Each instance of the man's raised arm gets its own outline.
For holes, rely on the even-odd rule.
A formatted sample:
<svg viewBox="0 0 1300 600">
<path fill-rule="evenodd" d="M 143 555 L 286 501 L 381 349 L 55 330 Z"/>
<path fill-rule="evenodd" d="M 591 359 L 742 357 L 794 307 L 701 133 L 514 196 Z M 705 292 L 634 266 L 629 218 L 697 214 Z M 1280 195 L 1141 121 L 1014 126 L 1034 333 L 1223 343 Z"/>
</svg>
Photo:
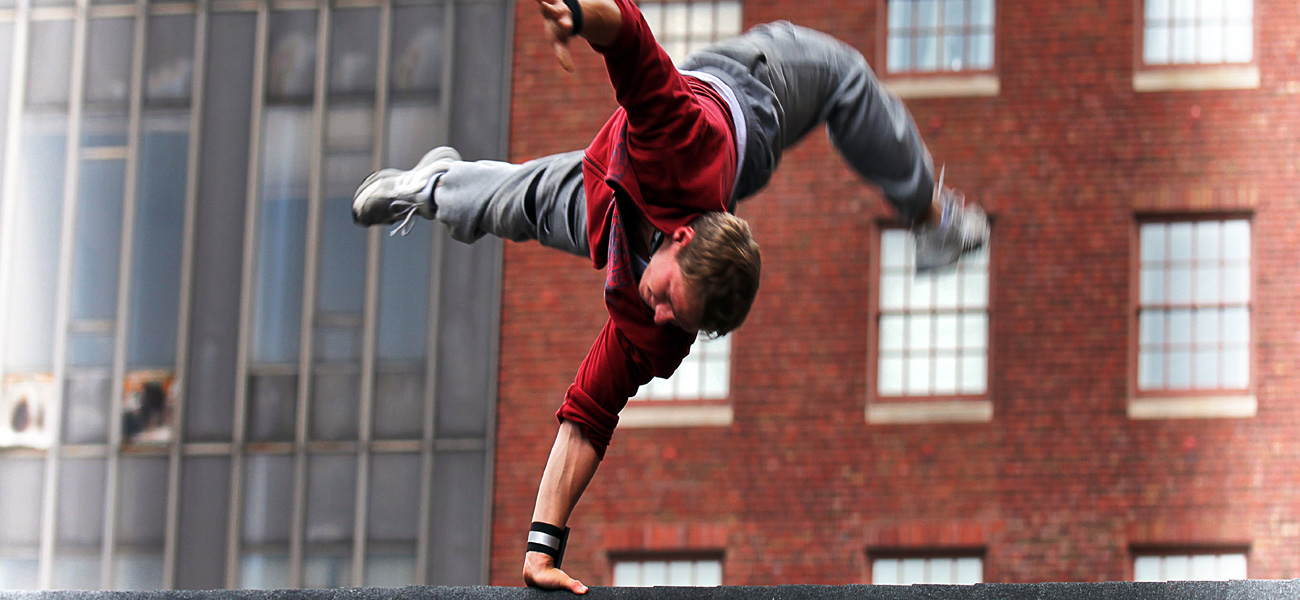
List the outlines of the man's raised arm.
<svg viewBox="0 0 1300 600">
<path fill-rule="evenodd" d="M 621 9 L 611 0 L 536 0 L 546 24 L 547 35 L 550 40 L 557 59 L 566 71 L 573 71 L 572 59 L 568 45 L 571 38 L 578 34 L 597 46 L 607 46 L 616 41 L 622 21 Z M 576 15 L 570 5 L 578 7 Z"/>
</svg>

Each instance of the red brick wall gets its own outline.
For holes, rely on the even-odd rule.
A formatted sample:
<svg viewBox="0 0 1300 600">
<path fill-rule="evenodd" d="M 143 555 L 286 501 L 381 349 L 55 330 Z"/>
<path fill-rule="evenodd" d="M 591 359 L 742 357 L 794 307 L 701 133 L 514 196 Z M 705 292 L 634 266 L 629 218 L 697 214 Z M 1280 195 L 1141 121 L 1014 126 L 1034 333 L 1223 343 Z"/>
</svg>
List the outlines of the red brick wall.
<svg viewBox="0 0 1300 600">
<path fill-rule="evenodd" d="M 610 583 L 609 551 L 723 550 L 726 584 L 846 583 L 867 581 L 867 548 L 985 547 L 985 580 L 997 582 L 1130 580 L 1130 545 L 1248 542 L 1252 578 L 1300 578 L 1300 221 L 1300 6 L 1291 0 L 1258 0 L 1261 85 L 1256 91 L 1133 92 L 1135 0 L 1064 3 L 998 1 L 997 61 L 1002 93 L 992 98 L 928 99 L 907 102 L 937 162 L 948 164 L 948 178 L 997 216 L 993 239 L 989 390 L 995 413 L 991 424 L 866 425 L 868 298 L 877 290 L 868 273 L 877 219 L 889 214 L 879 196 L 849 173 L 819 131 L 791 152 L 765 192 L 740 207 L 765 250 L 764 282 L 749 322 L 734 335 L 732 394 L 736 422 L 729 428 L 621 430 L 574 517 L 567 569 L 590 586 Z M 1142 211 L 1244 210 L 1253 215 L 1254 265 L 1252 378 L 1260 409 L 1252 419 L 1132 421 L 1125 414 L 1130 385 L 1131 276 L 1135 215 Z M 601 275 L 583 261 L 527 244 L 506 249 L 491 583 L 519 586 L 524 542 L 537 484 L 556 429 L 553 412 L 602 322 Z M 533 2 L 518 3 L 510 158 L 517 161 L 584 146 L 614 106 L 601 64 L 583 44 L 574 45 L 577 74 L 564 74 L 549 54 Z M 745 24 L 784 18 L 830 32 L 880 63 L 877 1 L 745 2 Z"/>
</svg>

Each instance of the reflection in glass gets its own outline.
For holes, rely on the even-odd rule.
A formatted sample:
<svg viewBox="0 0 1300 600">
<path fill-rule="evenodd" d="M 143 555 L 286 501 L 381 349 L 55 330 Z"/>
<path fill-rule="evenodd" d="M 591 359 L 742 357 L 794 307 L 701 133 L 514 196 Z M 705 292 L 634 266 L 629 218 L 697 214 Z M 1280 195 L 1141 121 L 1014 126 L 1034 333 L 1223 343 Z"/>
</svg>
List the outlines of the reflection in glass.
<svg viewBox="0 0 1300 600">
<path fill-rule="evenodd" d="M 53 366 L 53 346 L 57 280 L 60 248 L 64 170 L 66 146 L 66 116 L 28 117 L 24 120 L 19 161 L 24 176 L 19 181 L 14 216 L 12 251 L 24 260 L 12 261 L 12 287 L 0 292 L 9 295 L 9 311 L 6 332 L 6 365 L 11 372 L 26 370 L 50 371 Z"/>
<path fill-rule="evenodd" d="M 147 51 L 145 59 L 144 95 L 147 103 L 167 102 L 188 104 L 192 86 L 194 39 L 194 15 L 150 15 L 147 27 Z"/>
</svg>

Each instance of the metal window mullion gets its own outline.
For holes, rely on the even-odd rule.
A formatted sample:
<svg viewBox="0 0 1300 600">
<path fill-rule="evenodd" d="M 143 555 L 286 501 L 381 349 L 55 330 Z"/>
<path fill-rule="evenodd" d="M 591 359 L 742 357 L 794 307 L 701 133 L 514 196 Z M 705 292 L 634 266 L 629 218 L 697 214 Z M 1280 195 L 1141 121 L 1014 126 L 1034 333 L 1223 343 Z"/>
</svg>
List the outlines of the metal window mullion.
<svg viewBox="0 0 1300 600">
<path fill-rule="evenodd" d="M 9 320 L 9 294 L 6 290 L 12 290 L 12 272 L 14 264 L 14 224 L 17 208 L 17 176 L 21 144 L 21 118 L 26 90 L 26 64 L 28 53 L 28 40 L 30 33 L 30 0 L 19 0 L 14 23 L 10 62 L 11 80 L 9 90 L 8 113 L 0 117 L 6 119 L 8 136 L 4 141 L 6 147 L 5 162 L 0 167 L 6 175 L 0 194 L 0 340 L 7 339 L 7 327 Z M 0 383 L 7 372 L 7 349 L 0 348 Z"/>
<path fill-rule="evenodd" d="M 363 312 L 357 471 L 355 495 L 354 534 L 352 553 L 352 586 L 359 587 L 364 584 L 364 577 L 368 531 L 368 508 L 373 406 L 375 394 L 376 374 L 377 315 L 380 280 L 382 242 L 381 229 L 372 227 L 367 233 L 366 278 Z M 385 159 L 387 107 L 389 95 L 387 82 L 389 76 L 392 27 L 392 4 L 390 0 L 380 5 L 376 77 L 371 156 L 371 170 L 379 170 Z"/>
<path fill-rule="evenodd" d="M 326 93 L 328 78 L 328 51 L 329 47 L 330 7 L 328 2 L 320 4 L 318 15 L 314 90 L 312 113 L 312 137 L 309 163 L 306 235 L 298 370 L 297 407 L 295 425 L 294 491 L 289 560 L 290 572 L 289 587 L 301 587 L 306 524 L 306 503 L 308 479 L 308 458 L 307 447 L 312 386 L 313 344 L 318 284 L 323 168 L 324 113 L 326 109 Z"/>
<path fill-rule="evenodd" d="M 53 564 L 55 552 L 56 518 L 64 388 L 67 371 L 68 333 L 71 316 L 71 291 L 73 275 L 73 258 L 80 159 L 80 134 L 84 92 L 89 0 L 77 0 L 75 12 L 67 136 L 59 262 L 57 278 L 53 357 L 53 390 L 48 422 L 52 440 L 46 463 L 41 531 L 41 546 L 38 586 L 43 589 L 51 589 L 53 582 Z"/>
<path fill-rule="evenodd" d="M 440 292 L 444 270 L 446 233 L 444 228 L 438 227 L 432 231 L 430 270 L 428 325 L 426 340 L 427 349 L 425 407 L 422 452 L 422 479 L 416 559 L 416 584 L 429 584 L 428 560 L 431 552 L 432 495 L 436 458 L 434 451 L 436 424 L 436 403 L 439 381 L 437 368 L 439 355 L 437 341 L 441 318 Z M 450 132 L 451 92 L 454 83 L 455 51 L 455 37 L 457 17 L 457 3 L 452 0 L 445 0 L 442 55 L 449 58 L 442 63 L 440 94 L 438 98 L 441 110 L 438 115 L 440 131 Z"/>
<path fill-rule="evenodd" d="M 115 541 L 122 438 L 122 417 L 127 345 L 127 332 L 130 322 L 130 285 L 132 275 L 138 176 L 144 60 L 146 48 L 147 0 L 136 0 L 134 11 L 134 38 L 132 57 L 131 87 L 128 111 L 128 133 L 125 162 L 121 249 L 119 257 L 116 328 L 114 342 L 109 430 L 109 446 L 112 451 L 108 453 L 102 544 L 101 589 L 112 589 L 114 576 Z"/>
<path fill-rule="evenodd" d="M 181 265 L 177 337 L 174 370 L 174 438 L 170 448 L 162 584 L 163 589 L 174 589 L 177 563 L 181 465 L 184 447 L 185 385 L 188 374 L 188 358 L 190 342 L 190 317 L 194 275 L 193 268 L 198 186 L 199 157 L 202 146 L 203 84 L 206 73 L 206 48 L 209 11 L 208 0 L 202 0 L 195 15 L 195 33 L 191 88 L 191 103 Z"/>
<path fill-rule="evenodd" d="M 238 585 L 243 482 L 244 444 L 246 433 L 246 420 L 253 289 L 255 282 L 255 256 L 257 249 L 258 205 L 260 201 L 260 167 L 262 124 L 265 101 L 266 67 L 269 26 L 269 6 L 265 0 L 258 3 L 253 69 L 253 86 L 251 102 L 249 163 L 246 191 L 244 241 L 241 282 L 239 333 L 237 346 L 235 398 L 231 466 L 231 488 L 228 514 L 226 588 L 234 588 Z"/>
</svg>

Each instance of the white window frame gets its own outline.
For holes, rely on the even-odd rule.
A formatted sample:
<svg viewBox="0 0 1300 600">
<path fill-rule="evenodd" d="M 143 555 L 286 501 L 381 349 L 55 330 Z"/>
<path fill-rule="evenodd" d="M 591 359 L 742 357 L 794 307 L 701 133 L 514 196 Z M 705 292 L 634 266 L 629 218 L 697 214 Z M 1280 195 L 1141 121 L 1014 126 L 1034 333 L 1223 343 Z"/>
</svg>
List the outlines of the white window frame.
<svg viewBox="0 0 1300 600">
<path fill-rule="evenodd" d="M 984 572 L 983 557 L 977 554 L 958 553 L 949 555 L 942 554 L 910 556 L 903 555 L 871 557 L 871 585 L 903 585 L 926 584 L 972 585 L 984 582 Z"/>
<path fill-rule="evenodd" d="M 1135 67 L 1133 78 L 1134 91 L 1145 92 L 1232 89 L 1256 89 L 1260 88 L 1259 51 L 1259 16 L 1253 0 L 1204 0 L 1223 12 L 1205 19 L 1203 2 L 1196 0 L 1135 0 L 1134 54 Z M 1226 31 L 1231 27 L 1240 27 L 1244 18 L 1250 21 L 1249 58 L 1229 55 Z M 1188 40 L 1188 50 L 1195 56 L 1185 58 L 1176 56 L 1178 40 Z M 1224 45 L 1217 51 L 1210 46 L 1198 43 L 1202 39 L 1220 39 Z M 1249 15 L 1230 17 L 1228 11 L 1239 10 L 1243 6 L 1250 6 Z M 1149 47 L 1165 46 L 1163 57 L 1149 53 Z M 1164 31 L 1168 41 L 1150 36 Z M 1206 32 L 1213 34 L 1221 29 L 1225 33 L 1203 37 Z M 1148 25 L 1149 19 L 1157 24 Z"/>
<path fill-rule="evenodd" d="M 1257 413 L 1257 400 L 1253 392 L 1254 378 L 1253 283 L 1253 228 L 1249 218 L 1229 215 L 1192 215 L 1139 219 L 1134 242 L 1131 337 L 1132 369 L 1128 414 L 1131 419 L 1208 418 L 1251 418 Z M 1198 387 L 1196 383 L 1197 348 L 1215 347 L 1224 352 L 1244 344 L 1246 378 L 1241 386 Z M 1187 348 L 1187 385 L 1169 383 L 1170 347 Z M 1211 319 L 1217 332 L 1213 339 L 1203 338 L 1195 326 L 1201 311 L 1219 310 L 1221 318 Z M 1144 385 L 1154 359 L 1160 359 L 1161 378 L 1157 385 Z M 1244 262 L 1246 269 L 1245 282 L 1222 281 Z M 1218 281 L 1215 291 L 1201 295 L 1197 283 Z M 1243 329 L 1236 318 L 1229 319 L 1229 312 L 1238 313 L 1244 309 L 1247 322 Z M 1244 222 L 1247 247 L 1241 248 L 1235 242 Z M 1214 364 L 1220 371 L 1228 358 L 1221 354 Z M 1159 320 L 1144 319 L 1144 314 L 1161 313 Z M 1187 293 L 1175 290 L 1185 287 L 1173 279 L 1186 280 Z M 1213 250 L 1200 249 L 1209 243 L 1218 244 Z"/>
<path fill-rule="evenodd" d="M 718 557 L 708 558 L 643 559 L 630 558 L 613 560 L 611 583 L 613 587 L 640 587 L 663 586 L 686 587 L 708 587 L 721 586 L 723 582 L 722 558 Z"/>
<path fill-rule="evenodd" d="M 925 5 L 934 8 L 934 21 L 921 27 L 914 21 L 921 17 L 922 3 L 918 0 L 882 0 L 880 6 L 881 21 L 880 71 L 886 75 L 881 81 L 900 98 L 957 97 L 987 97 L 1000 95 L 1000 80 L 996 74 L 997 42 L 997 0 L 987 0 L 987 22 L 976 23 L 974 0 L 924 0 Z M 932 68 L 918 68 L 913 61 L 899 69 L 894 54 L 899 43 L 908 43 L 912 48 L 908 53 L 910 59 L 915 59 L 920 42 L 918 32 L 933 29 L 936 65 Z M 963 49 L 956 68 L 943 68 L 939 55 L 943 50 L 944 32 L 959 32 Z M 987 63 L 967 69 L 962 61 L 976 52 L 973 46 L 982 35 L 988 38 Z M 963 5 L 963 17 L 959 27 L 950 27 L 945 22 L 948 2 Z M 914 34 L 903 37 L 895 36 L 894 31 L 906 31 Z M 904 6 L 908 9 L 906 16 L 897 11 Z"/>
<path fill-rule="evenodd" d="M 1248 578 L 1248 554 L 1242 550 L 1209 550 L 1205 551 L 1173 552 L 1169 553 L 1147 552 L 1135 553 L 1133 561 L 1133 580 L 1143 582 L 1188 581 L 1222 581 Z"/>
<path fill-rule="evenodd" d="M 991 352 L 991 289 L 989 247 L 962 258 L 957 266 L 931 274 L 916 275 L 913 238 L 906 229 L 882 228 L 876 247 L 879 252 L 873 276 L 869 345 L 870 390 L 866 416 L 868 423 L 887 424 L 941 422 L 986 422 L 992 419 L 992 405 L 988 395 Z M 951 386 L 944 384 L 938 388 L 933 373 L 926 377 L 926 390 L 909 389 L 909 366 L 929 372 L 935 367 L 956 369 Z M 982 383 L 973 378 L 969 388 L 959 369 L 966 362 L 965 368 L 981 368 Z M 979 344 L 970 345 L 970 336 L 983 336 Z M 899 377 L 898 387 L 882 383 Z M 982 366 L 977 364 L 982 349 Z"/>
</svg>

